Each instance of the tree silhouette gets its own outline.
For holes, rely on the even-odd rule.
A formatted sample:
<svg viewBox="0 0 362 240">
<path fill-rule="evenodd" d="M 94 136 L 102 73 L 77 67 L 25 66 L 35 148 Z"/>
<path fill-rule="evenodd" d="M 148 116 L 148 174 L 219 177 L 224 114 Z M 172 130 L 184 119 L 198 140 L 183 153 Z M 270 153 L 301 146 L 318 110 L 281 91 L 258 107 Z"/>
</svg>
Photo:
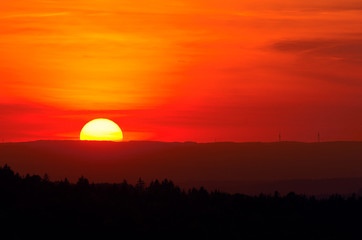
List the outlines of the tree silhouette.
<svg viewBox="0 0 362 240">
<path fill-rule="evenodd" d="M 48 177 L 28 174 L 24 177 L 14 173 L 8 165 L 0 167 L 0 222 L 2 229 L 0 236 L 4 239 L 24 239 L 28 238 L 47 239 L 95 239 L 105 239 L 165 237 L 180 238 L 260 239 L 270 238 L 287 239 L 359 239 L 362 233 L 362 198 L 355 194 L 347 197 L 336 194 L 324 199 L 291 193 L 283 196 L 278 191 L 271 195 L 263 194 L 255 196 L 248 196 L 241 194 L 229 194 L 218 191 L 209 192 L 204 188 L 193 188 L 187 191 L 182 190 L 168 179 L 151 181 L 148 186 L 140 177 L 134 187 L 126 181 L 118 184 L 92 184 L 83 176 L 74 184 L 66 180 L 51 182 Z"/>
<path fill-rule="evenodd" d="M 145 182 L 141 179 L 143 178 L 139 178 L 136 184 L 136 189 L 141 190 L 143 190 L 145 187 Z"/>
<path fill-rule="evenodd" d="M 87 187 L 89 186 L 89 182 L 88 179 L 82 176 L 78 179 L 77 186 L 82 187 Z"/>
</svg>

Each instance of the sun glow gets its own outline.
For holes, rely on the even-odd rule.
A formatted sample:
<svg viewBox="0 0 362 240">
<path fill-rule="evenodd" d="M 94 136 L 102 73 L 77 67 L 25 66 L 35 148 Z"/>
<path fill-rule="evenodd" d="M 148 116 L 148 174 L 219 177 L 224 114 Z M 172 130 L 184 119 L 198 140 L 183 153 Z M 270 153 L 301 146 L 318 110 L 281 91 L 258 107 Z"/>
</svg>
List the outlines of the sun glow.
<svg viewBox="0 0 362 240">
<path fill-rule="evenodd" d="M 122 131 L 118 125 L 114 122 L 108 119 L 105 119 L 101 118 L 99 119 L 95 119 L 89 122 L 85 125 L 81 131 L 80 136 L 80 140 L 97 141 L 112 141 L 119 142 L 123 140 L 123 135 Z"/>
</svg>

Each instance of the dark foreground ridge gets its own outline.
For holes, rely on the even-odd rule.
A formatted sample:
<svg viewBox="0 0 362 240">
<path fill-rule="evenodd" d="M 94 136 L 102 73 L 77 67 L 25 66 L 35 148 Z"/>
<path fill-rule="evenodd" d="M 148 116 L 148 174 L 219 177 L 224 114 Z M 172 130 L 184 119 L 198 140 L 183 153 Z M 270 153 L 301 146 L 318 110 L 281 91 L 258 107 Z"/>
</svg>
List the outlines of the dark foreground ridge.
<svg viewBox="0 0 362 240">
<path fill-rule="evenodd" d="M 254 197 L 238 194 L 227 194 L 219 192 L 208 192 L 202 188 L 183 191 L 168 180 L 156 181 L 146 184 L 140 179 L 136 185 L 130 185 L 125 181 L 119 184 L 91 184 L 82 176 L 75 185 L 65 180 L 52 183 L 47 176 L 29 175 L 22 177 L 6 165 L 0 168 L 0 223 L 2 227 L 1 236 L 6 239 L 119 239 L 131 237 L 135 239 L 156 237 L 174 239 L 185 238 L 189 239 L 215 237 L 223 239 L 359 239 L 362 233 L 362 199 L 354 195 L 348 198 L 337 195 L 331 196 L 327 199 L 317 199 L 291 193 L 281 197 L 277 192 L 273 195 L 259 195 Z"/>
</svg>

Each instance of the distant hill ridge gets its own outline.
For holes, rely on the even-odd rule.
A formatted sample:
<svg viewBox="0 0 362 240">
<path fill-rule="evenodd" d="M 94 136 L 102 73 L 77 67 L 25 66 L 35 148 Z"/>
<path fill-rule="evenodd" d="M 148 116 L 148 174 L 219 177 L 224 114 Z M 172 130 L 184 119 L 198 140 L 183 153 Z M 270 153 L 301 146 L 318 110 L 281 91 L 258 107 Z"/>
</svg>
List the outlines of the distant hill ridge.
<svg viewBox="0 0 362 240">
<path fill-rule="evenodd" d="M 358 191 L 362 176 L 362 142 L 322 142 L 318 143 L 286 142 L 261 143 L 255 142 L 240 143 L 230 142 L 202 143 L 184 142 L 154 142 L 150 141 L 117 143 L 111 142 L 52 141 L 34 141 L 36 142 L 6 143 L 0 143 L 0 164 L 8 164 L 22 174 L 29 173 L 42 175 L 46 172 L 52 179 L 60 179 L 66 177 L 72 181 L 83 175 L 88 176 L 89 180 L 97 182 L 120 182 L 126 179 L 132 182 L 141 177 L 148 181 L 167 178 L 172 179 L 180 186 L 187 186 L 191 184 L 204 185 L 212 189 L 216 188 L 230 192 L 237 192 L 254 193 L 253 189 L 265 191 L 273 191 L 279 188 L 289 192 L 294 187 L 297 191 L 316 193 L 326 193 Z"/>
</svg>

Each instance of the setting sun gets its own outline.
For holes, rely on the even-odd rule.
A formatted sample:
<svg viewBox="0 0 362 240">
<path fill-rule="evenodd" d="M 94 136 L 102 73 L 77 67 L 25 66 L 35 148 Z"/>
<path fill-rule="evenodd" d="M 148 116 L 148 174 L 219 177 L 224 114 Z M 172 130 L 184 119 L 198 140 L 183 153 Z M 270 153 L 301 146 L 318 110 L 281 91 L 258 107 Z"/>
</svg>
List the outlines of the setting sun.
<svg viewBox="0 0 362 240">
<path fill-rule="evenodd" d="M 119 142 L 123 140 L 123 135 L 122 131 L 118 125 L 114 122 L 108 119 L 104 119 L 100 118 L 101 119 L 95 119 L 89 122 L 85 125 L 81 131 L 80 136 L 80 140 L 97 141 L 114 141 Z"/>
<path fill-rule="evenodd" d="M 0 0 L 0 224 L 5 230 L 0 233 L 0 239 L 80 238 L 84 239 L 155 238 L 170 236 L 230 239 L 240 235 L 245 239 L 309 239 L 313 236 L 329 239 L 358 239 L 362 232 L 362 199 L 362 0 L 129 0 Z"/>
</svg>

